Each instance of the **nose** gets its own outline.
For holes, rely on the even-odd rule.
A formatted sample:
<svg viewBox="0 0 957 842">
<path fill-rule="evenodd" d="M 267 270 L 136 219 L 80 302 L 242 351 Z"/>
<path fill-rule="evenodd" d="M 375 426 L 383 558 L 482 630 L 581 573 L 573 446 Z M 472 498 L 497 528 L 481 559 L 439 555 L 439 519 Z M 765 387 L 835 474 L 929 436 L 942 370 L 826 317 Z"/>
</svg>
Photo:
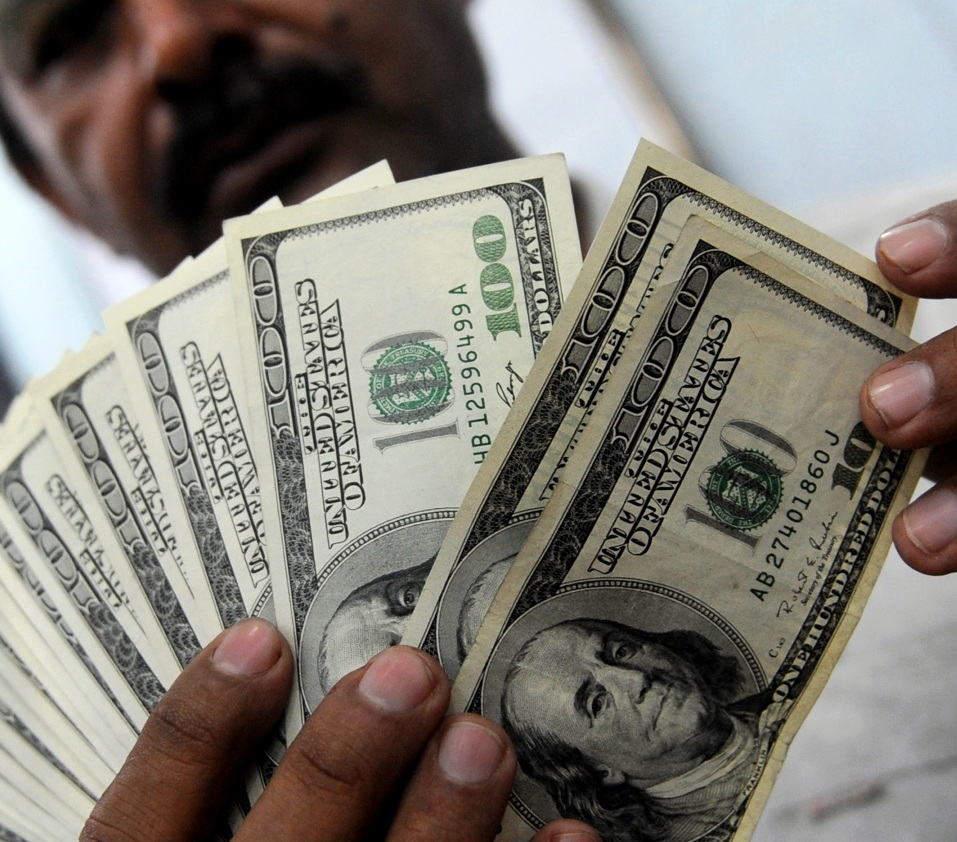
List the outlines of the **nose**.
<svg viewBox="0 0 957 842">
<path fill-rule="evenodd" d="M 134 0 L 135 9 L 133 26 L 138 30 L 137 42 L 141 51 L 140 58 L 146 72 L 160 91 L 171 96 L 178 90 L 195 86 L 210 74 L 225 45 L 240 42 L 241 25 L 236 5 L 222 0 Z"/>
</svg>

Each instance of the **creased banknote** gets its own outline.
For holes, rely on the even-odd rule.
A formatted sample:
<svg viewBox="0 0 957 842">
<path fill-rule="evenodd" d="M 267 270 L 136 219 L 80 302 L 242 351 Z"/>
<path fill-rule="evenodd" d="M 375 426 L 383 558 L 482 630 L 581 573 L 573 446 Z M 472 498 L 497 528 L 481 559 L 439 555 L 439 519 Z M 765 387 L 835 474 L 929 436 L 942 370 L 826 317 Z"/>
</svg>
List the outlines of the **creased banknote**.
<svg viewBox="0 0 957 842">
<path fill-rule="evenodd" d="M 789 743 L 854 627 L 890 543 L 888 526 L 913 489 L 922 459 L 878 444 L 859 421 L 857 397 L 862 376 L 914 343 L 708 222 L 692 220 L 681 235 L 590 423 L 537 523 L 511 566 L 453 689 L 453 709 L 477 711 L 500 722 L 515 742 L 522 767 L 502 830 L 504 839 L 526 839 L 541 823 L 561 815 L 578 817 L 596 826 L 606 841 L 642 838 L 671 841 L 748 839 Z"/>
</svg>

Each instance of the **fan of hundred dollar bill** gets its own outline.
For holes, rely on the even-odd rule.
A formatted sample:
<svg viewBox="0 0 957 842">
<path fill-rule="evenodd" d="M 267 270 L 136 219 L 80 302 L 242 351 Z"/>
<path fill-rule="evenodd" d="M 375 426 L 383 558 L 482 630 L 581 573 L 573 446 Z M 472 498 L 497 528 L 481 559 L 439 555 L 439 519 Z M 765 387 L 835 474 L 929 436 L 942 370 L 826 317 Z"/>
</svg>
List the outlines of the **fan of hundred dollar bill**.
<svg viewBox="0 0 957 842">
<path fill-rule="evenodd" d="M 395 185 L 386 165 L 375 166 L 297 208 L 270 207 L 224 225 L 224 238 L 140 295 L 105 313 L 106 330 L 25 391 L 6 418 L 0 448 L 0 788 L 0 839 L 75 839 L 93 805 L 120 767 L 149 714 L 185 665 L 224 628 L 254 614 L 274 621 L 294 646 L 298 678 L 283 729 L 250 772 L 230 817 L 233 829 L 266 785 L 287 744 L 338 679 L 399 640 L 432 652 L 454 678 L 453 705 L 500 721 L 516 744 L 521 766 L 501 835 L 518 841 L 560 814 L 594 823 L 606 839 L 745 840 L 750 836 L 787 749 L 854 627 L 889 547 L 888 526 L 913 491 L 921 459 L 878 444 L 859 422 L 857 396 L 863 376 L 906 347 L 916 303 L 889 289 L 871 262 L 696 168 L 643 141 L 583 266 L 568 178 L 561 156 L 531 158 Z"/>
</svg>

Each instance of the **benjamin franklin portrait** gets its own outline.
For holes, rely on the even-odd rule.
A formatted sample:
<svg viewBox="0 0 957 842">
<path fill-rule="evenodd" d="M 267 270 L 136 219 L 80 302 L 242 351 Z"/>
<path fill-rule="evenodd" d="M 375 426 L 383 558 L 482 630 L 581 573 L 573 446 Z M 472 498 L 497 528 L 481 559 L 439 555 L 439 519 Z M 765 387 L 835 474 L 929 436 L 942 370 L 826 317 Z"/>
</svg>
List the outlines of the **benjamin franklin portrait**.
<svg viewBox="0 0 957 842">
<path fill-rule="evenodd" d="M 703 634 L 685 629 L 651 632 L 606 619 L 584 618 L 555 623 L 534 633 L 511 659 L 504 683 L 501 714 L 503 725 L 515 743 L 523 771 L 545 788 L 561 813 L 593 824 L 605 840 L 648 840 L 652 842 L 688 842 L 718 825 L 732 813 L 754 771 L 758 747 L 758 716 L 767 701 L 760 694 L 742 698 L 743 674 L 737 660 L 720 652 Z"/>
</svg>

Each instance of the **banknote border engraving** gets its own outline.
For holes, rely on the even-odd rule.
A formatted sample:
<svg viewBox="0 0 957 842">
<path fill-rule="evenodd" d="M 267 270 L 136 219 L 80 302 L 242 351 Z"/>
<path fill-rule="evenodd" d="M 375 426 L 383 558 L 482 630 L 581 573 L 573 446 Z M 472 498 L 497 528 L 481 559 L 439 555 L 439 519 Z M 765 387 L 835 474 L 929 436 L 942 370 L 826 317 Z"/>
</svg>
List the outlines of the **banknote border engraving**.
<svg viewBox="0 0 957 842">
<path fill-rule="evenodd" d="M 164 304 L 127 323 L 126 327 L 163 436 L 163 441 L 172 464 L 179 492 L 190 521 L 204 568 L 214 597 L 222 626 L 226 629 L 247 616 L 240 589 L 228 559 L 226 548 L 202 479 L 201 460 L 196 452 L 194 442 L 186 435 L 182 419 L 184 414 L 178 389 L 172 377 L 158 332 L 159 323 L 168 304 Z M 216 277 L 206 283 L 214 283 Z"/>
<path fill-rule="evenodd" d="M 0 559 L 5 560 L 29 590 L 35 601 L 41 608 L 81 663 L 93 678 L 117 712 L 132 729 L 136 728 L 129 714 L 125 711 L 112 690 L 85 650 L 56 606 L 55 602 L 46 592 L 5 528 L 0 523 Z"/>
<path fill-rule="evenodd" d="M 118 540 L 123 548 L 132 568 L 165 632 L 180 665 L 184 667 L 192 661 L 202 648 L 146 536 L 146 531 L 136 509 L 119 489 L 119 484 L 108 453 L 87 414 L 82 399 L 84 382 L 101 368 L 101 364 L 72 383 L 52 398 L 51 403 L 64 428 L 77 455 L 94 488 L 101 490 L 104 480 L 110 480 L 113 494 L 103 502 Z M 78 421 L 85 431 L 78 429 Z M 132 534 L 129 525 L 133 526 Z"/>
<path fill-rule="evenodd" d="M 513 606 L 506 624 L 506 628 L 529 607 L 555 591 L 567 572 L 569 561 L 577 555 L 586 537 L 587 512 L 601 510 L 628 454 L 630 444 L 640 429 L 640 422 L 635 420 L 644 417 L 656 392 L 641 395 L 640 406 L 631 394 L 627 395 L 616 411 L 611 427 L 617 430 L 617 434 L 608 438 L 594 456 L 589 469 L 578 489 L 562 523 L 557 530 L 549 553 L 536 565 L 535 574 L 523 589 L 523 597 Z M 896 349 L 872 333 L 854 324 L 738 259 L 702 241 L 696 247 L 683 275 L 684 280 L 700 275 L 702 269 L 706 271 L 705 289 L 710 288 L 724 272 L 735 269 L 754 283 L 768 288 L 776 295 L 787 298 L 844 333 L 891 356 L 896 355 Z M 673 364 L 691 326 L 690 318 L 679 334 L 668 337 L 673 348 L 669 363 Z M 643 357 L 641 367 L 659 343 L 652 338 Z M 667 369 L 658 380 L 658 390 L 667 377 Z M 676 285 L 675 296 L 683 290 L 680 282 Z"/>
<path fill-rule="evenodd" d="M 71 782 L 75 786 L 94 801 L 96 797 L 50 750 L 43 742 L 23 721 L 19 716 L 0 699 L 0 719 L 16 732 L 18 736 L 30 745 L 52 767 Z"/>
<path fill-rule="evenodd" d="M 0 476 L 0 485 L 12 511 L 36 545 L 42 557 L 48 560 L 56 575 L 67 587 L 62 570 L 64 560 L 68 562 L 71 570 L 84 582 L 85 588 L 94 599 L 86 603 L 73 599 L 74 603 L 101 644 L 145 709 L 151 712 L 165 693 L 165 689 L 112 613 L 104 604 L 98 590 L 88 579 L 83 567 L 56 536 L 56 531 L 35 499 L 22 475 L 21 465 L 24 455 L 20 454 Z M 30 506 L 19 506 L 17 500 L 11 497 L 11 491 L 18 488 L 29 498 Z M 55 540 L 55 547 L 45 548 L 42 540 L 45 535 Z M 48 550 L 60 552 L 58 562 L 48 555 Z M 38 443 L 36 438 L 22 453 L 26 453 Z"/>
<path fill-rule="evenodd" d="M 616 337 L 612 343 L 600 343 L 604 326 L 615 319 L 659 222 L 672 202 L 680 198 L 687 199 L 742 228 L 756 233 L 810 262 L 827 269 L 867 293 L 869 314 L 889 324 L 895 324 L 902 302 L 879 287 L 779 233 L 711 198 L 649 167 L 598 276 L 599 280 L 575 332 L 566 341 L 563 352 L 546 382 L 532 417 L 514 443 L 506 461 L 509 470 L 501 473 L 483 501 L 480 515 L 462 548 L 463 557 L 485 537 L 506 525 L 547 451 L 554 433 L 571 404 L 586 372 L 592 366 L 601 350 L 613 361 L 626 336 Z M 651 285 L 645 294 L 654 291 Z"/>
</svg>

